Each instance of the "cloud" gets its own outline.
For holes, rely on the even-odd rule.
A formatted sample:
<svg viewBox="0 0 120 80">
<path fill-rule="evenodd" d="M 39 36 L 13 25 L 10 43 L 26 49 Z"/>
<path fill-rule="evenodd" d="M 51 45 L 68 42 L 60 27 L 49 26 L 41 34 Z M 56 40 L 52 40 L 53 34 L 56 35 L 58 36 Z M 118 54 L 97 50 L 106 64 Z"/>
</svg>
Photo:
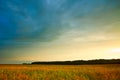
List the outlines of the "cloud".
<svg viewBox="0 0 120 80">
<path fill-rule="evenodd" d="M 39 43 L 40 47 L 40 51 L 44 47 L 59 44 L 57 45 L 62 44 L 61 45 L 66 43 L 71 44 L 75 44 L 79 43 L 82 44 L 82 43 L 102 41 L 109 40 L 119 39 L 119 30 L 120 30 L 119 26 L 120 16 L 119 17 L 120 12 L 119 8 L 120 8 L 119 4 L 120 0 L 100 0 L 98 1 L 94 0 L 88 1 L 90 0 L 35 0 L 37 1 L 31 0 L 4 0 L 0 0 L 0 51 L 0 55 L 1 53 L 3 57 L 6 52 L 5 56 L 8 54 L 12 56 L 15 54 L 19 54 L 20 52 L 19 48 L 23 47 L 33 46 L 33 44 L 35 44 Z M 15 52 L 16 48 L 18 51 Z M 2 54 L 1 50 L 2 51 L 4 52 Z M 11 53 L 9 53 L 10 50 Z"/>
</svg>

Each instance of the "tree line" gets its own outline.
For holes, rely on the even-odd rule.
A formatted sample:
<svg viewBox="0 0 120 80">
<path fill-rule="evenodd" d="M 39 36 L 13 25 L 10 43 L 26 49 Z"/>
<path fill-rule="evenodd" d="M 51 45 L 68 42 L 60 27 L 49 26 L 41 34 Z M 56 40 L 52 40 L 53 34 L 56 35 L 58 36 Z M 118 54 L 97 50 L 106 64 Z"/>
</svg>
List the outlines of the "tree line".
<svg viewBox="0 0 120 80">
<path fill-rule="evenodd" d="M 32 64 L 40 64 L 53 65 L 76 65 L 89 64 L 120 64 L 120 59 L 108 59 L 110 60 L 106 59 L 98 59 L 94 60 L 81 60 L 67 61 L 53 61 L 43 62 L 45 61 L 41 62 L 42 61 L 35 62 L 30 63 Z"/>
</svg>

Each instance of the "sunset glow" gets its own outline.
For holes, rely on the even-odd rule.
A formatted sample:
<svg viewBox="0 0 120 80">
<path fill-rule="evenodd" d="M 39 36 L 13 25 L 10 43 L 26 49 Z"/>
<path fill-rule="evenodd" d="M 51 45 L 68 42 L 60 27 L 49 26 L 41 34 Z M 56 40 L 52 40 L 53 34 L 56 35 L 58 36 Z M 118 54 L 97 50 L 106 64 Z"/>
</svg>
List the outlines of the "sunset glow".
<svg viewBox="0 0 120 80">
<path fill-rule="evenodd" d="M 35 61 L 50 61 L 79 60 L 100 59 L 105 59 L 120 58 L 120 4 L 120 0 L 0 0 L 0 63 L 18 63 L 28 61 L 28 62 Z M 110 54 L 112 53 L 118 53 L 116 54 Z"/>
<path fill-rule="evenodd" d="M 109 51 L 112 53 L 120 53 L 120 48 L 114 48 Z"/>
</svg>

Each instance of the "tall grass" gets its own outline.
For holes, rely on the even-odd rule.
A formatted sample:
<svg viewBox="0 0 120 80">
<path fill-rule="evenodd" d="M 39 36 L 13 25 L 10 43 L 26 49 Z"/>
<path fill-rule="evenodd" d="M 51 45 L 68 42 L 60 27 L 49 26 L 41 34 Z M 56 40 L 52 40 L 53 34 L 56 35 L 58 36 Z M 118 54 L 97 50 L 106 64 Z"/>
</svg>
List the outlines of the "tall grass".
<svg viewBox="0 0 120 80">
<path fill-rule="evenodd" d="M 119 63 L 118 65 L 113 64 L 115 65 L 0 65 L 0 80 L 120 80 L 120 67 Z"/>
</svg>

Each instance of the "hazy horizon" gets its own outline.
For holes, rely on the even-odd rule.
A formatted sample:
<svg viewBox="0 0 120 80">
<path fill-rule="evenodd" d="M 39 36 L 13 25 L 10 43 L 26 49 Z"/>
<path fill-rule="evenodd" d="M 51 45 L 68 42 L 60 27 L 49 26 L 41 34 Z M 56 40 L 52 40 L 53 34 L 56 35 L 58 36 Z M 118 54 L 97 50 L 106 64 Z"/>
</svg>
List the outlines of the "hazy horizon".
<svg viewBox="0 0 120 80">
<path fill-rule="evenodd" d="M 76 60 L 80 60 L 101 59 L 119 59 L 120 57 L 120 0 L 0 0 L 0 64 L 4 64 L 2 63 L 8 64 L 25 62 L 38 61 L 57 61 Z"/>
</svg>

